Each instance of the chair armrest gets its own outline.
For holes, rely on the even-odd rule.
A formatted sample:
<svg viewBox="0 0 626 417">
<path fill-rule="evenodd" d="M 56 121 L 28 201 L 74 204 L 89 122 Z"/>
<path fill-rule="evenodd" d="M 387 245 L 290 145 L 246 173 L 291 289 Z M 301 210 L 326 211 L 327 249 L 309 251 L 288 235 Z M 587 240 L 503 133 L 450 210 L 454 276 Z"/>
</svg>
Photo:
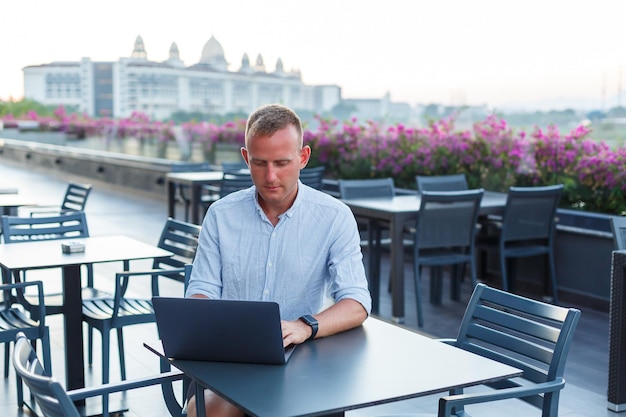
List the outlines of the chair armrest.
<svg viewBox="0 0 626 417">
<path fill-rule="evenodd" d="M 146 275 L 157 275 L 180 274 L 185 274 L 185 267 L 181 268 L 161 269 L 154 269 L 139 271 L 125 271 L 116 273 L 116 278 L 123 277 Z"/>
<path fill-rule="evenodd" d="M 5 291 L 13 289 L 22 289 L 26 287 L 33 286 L 37 287 L 38 308 L 37 309 L 38 313 L 38 317 L 33 317 L 33 319 L 39 321 L 41 326 L 45 326 L 45 318 L 46 314 L 45 307 L 43 287 L 43 282 L 38 280 L 36 281 L 31 281 L 3 284 L 0 285 L 0 291 Z M 18 294 L 18 300 L 23 300 L 23 294 Z"/>
<path fill-rule="evenodd" d="M 206 184 L 201 187 L 203 191 L 206 191 L 210 193 L 219 193 L 220 191 L 220 187 L 221 186 L 217 185 Z"/>
<path fill-rule="evenodd" d="M 502 389 L 477 393 L 464 394 L 448 396 L 440 398 L 439 403 L 439 408 L 438 417 L 451 417 L 453 409 L 457 409 L 466 405 L 503 400 L 504 399 L 521 398 L 539 394 L 561 390 L 565 384 L 565 380 L 560 377 L 552 381 L 536 384 L 528 386 Z"/>
<path fill-rule="evenodd" d="M 175 381 L 181 380 L 186 375 L 182 372 L 177 370 L 146 377 L 113 383 L 105 384 L 99 386 L 89 387 L 73 390 L 67 392 L 68 397 L 74 401 L 102 395 L 155 385 L 161 385 Z"/>
</svg>

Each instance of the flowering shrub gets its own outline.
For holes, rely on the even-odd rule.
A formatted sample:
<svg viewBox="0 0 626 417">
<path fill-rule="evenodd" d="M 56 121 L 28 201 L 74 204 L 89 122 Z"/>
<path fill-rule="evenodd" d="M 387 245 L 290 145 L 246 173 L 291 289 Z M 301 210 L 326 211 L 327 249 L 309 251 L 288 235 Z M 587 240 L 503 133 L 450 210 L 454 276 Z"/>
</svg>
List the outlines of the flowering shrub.
<svg viewBox="0 0 626 417">
<path fill-rule="evenodd" d="M 373 122 L 359 123 L 355 118 L 345 122 L 316 118 L 311 128 L 305 126 L 304 143 L 312 147 L 310 166 L 326 165 L 327 176 L 335 178 L 359 178 L 392 177 L 397 187 L 415 188 L 415 175 L 466 174 L 470 187 L 504 191 L 510 186 L 533 186 L 564 183 L 564 191 L 561 206 L 615 214 L 626 214 L 626 147 L 612 148 L 602 141 L 590 139 L 590 130 L 583 125 L 563 135 L 555 125 L 544 128 L 535 127 L 529 134 L 523 131 L 516 132 L 502 119 L 492 115 L 473 125 L 472 130 L 455 130 L 453 117 L 436 121 L 423 128 L 408 127 L 401 124 L 386 126 Z M 177 127 L 170 123 L 151 121 L 147 115 L 137 112 L 124 119 L 92 119 L 85 115 L 68 114 L 60 107 L 51 118 L 42 118 L 33 113 L 25 115 L 28 120 L 36 120 L 47 129 L 56 129 L 72 132 L 82 130 L 85 134 L 120 139 L 131 137 L 142 139 L 151 138 L 158 142 L 185 141 L 211 152 L 217 142 L 244 145 L 245 120 L 238 120 L 219 125 L 203 122 L 190 122 Z M 17 121 L 10 114 L 3 118 L 6 127 L 17 126 Z"/>
</svg>

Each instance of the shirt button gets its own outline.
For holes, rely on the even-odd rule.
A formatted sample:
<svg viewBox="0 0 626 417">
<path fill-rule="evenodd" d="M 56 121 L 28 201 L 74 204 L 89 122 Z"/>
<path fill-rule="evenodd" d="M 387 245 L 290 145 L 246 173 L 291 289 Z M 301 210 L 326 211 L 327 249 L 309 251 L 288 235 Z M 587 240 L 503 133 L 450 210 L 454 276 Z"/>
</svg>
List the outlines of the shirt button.
<svg viewBox="0 0 626 417">
<path fill-rule="evenodd" d="M 269 295 L 269 290 L 265 290 L 264 293 L 264 295 Z"/>
</svg>

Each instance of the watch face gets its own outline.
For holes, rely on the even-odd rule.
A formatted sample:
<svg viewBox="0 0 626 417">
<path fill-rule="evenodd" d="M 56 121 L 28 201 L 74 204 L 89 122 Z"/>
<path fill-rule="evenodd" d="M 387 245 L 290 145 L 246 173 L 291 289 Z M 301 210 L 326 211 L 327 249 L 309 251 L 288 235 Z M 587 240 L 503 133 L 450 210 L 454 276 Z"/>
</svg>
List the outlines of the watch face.
<svg viewBox="0 0 626 417">
<path fill-rule="evenodd" d="M 317 320 L 310 315 L 305 315 L 300 318 L 305 322 L 305 323 L 312 326 L 312 325 L 316 325 L 318 323 Z"/>
</svg>

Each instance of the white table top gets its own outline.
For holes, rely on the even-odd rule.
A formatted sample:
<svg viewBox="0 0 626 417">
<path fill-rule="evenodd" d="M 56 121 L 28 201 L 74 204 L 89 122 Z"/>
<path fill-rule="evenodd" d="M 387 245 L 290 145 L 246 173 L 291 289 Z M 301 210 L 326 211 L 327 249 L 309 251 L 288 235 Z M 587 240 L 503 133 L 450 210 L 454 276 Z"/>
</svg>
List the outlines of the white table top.
<svg viewBox="0 0 626 417">
<path fill-rule="evenodd" d="M 0 265 L 8 269 L 17 269 L 15 270 L 46 268 L 62 266 L 139 259 L 172 256 L 171 252 L 159 248 L 136 240 L 129 237 L 118 235 L 85 238 L 22 242 L 0 245 Z M 61 243 L 73 240 L 82 241 L 85 245 L 85 252 L 67 254 L 62 252 Z"/>
</svg>

